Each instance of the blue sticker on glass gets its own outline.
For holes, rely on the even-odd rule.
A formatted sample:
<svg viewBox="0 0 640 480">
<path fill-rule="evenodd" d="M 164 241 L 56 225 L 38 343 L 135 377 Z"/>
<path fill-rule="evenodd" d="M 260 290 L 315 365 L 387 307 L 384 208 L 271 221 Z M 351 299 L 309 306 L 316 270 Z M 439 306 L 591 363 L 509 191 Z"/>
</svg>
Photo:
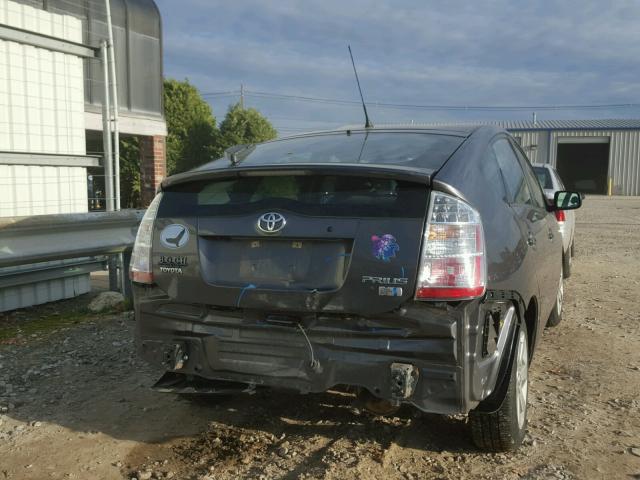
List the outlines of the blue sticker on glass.
<svg viewBox="0 0 640 480">
<path fill-rule="evenodd" d="M 385 234 L 381 236 L 374 235 L 371 237 L 372 245 L 372 253 L 375 258 L 388 262 L 395 257 L 400 248 L 394 236 L 389 234 Z"/>
</svg>

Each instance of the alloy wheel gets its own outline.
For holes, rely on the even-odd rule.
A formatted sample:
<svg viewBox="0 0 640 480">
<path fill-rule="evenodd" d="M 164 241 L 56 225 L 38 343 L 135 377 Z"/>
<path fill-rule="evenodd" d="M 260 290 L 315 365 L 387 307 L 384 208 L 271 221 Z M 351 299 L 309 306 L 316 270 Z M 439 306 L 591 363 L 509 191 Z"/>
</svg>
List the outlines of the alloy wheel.
<svg viewBox="0 0 640 480">
<path fill-rule="evenodd" d="M 523 428 L 526 418 L 527 401 L 528 391 L 528 347 L 525 333 L 521 330 L 519 333 L 516 357 L 516 407 L 517 419 L 519 428 Z"/>
<path fill-rule="evenodd" d="M 558 316 L 560 316 L 562 312 L 563 303 L 564 291 L 563 278 L 563 274 L 562 267 L 560 273 L 560 278 L 557 296 L 556 303 L 556 307 Z"/>
</svg>

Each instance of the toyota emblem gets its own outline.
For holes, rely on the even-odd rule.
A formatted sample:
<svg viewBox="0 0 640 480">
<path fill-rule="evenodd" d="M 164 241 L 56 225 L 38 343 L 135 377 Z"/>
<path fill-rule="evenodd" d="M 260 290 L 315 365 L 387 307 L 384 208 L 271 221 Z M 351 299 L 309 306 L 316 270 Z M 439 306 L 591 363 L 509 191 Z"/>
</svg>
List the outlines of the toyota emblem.
<svg viewBox="0 0 640 480">
<path fill-rule="evenodd" d="M 257 226 L 260 231 L 264 233 L 271 234 L 276 233 L 282 230 L 286 224 L 286 220 L 284 216 L 278 213 L 273 212 L 269 212 L 264 214 L 259 217 L 258 221 Z"/>
</svg>

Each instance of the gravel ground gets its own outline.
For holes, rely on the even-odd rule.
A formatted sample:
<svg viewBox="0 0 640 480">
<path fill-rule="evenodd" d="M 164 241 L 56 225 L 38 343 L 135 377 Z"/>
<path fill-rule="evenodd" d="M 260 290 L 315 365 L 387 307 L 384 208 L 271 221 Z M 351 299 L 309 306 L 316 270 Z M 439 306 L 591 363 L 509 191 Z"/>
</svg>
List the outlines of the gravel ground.
<svg viewBox="0 0 640 480">
<path fill-rule="evenodd" d="M 94 315 L 86 314 L 86 298 L 0 315 L 0 479 L 93 479 L 169 478 L 184 479 L 300 479 L 304 478 L 477 479 L 640 479 L 640 230 L 640 198 L 588 198 L 579 212 L 573 275 L 566 283 L 565 318 L 559 327 L 547 331 L 531 368 L 529 432 L 523 447 L 518 453 L 497 455 L 478 452 L 469 440 L 465 418 L 425 415 L 406 407 L 392 417 L 376 417 L 358 409 L 350 395 L 338 392 L 301 396 L 278 392 L 264 392 L 202 404 L 148 389 L 160 374 L 139 361 L 133 353 L 132 320 L 129 312 Z"/>
</svg>

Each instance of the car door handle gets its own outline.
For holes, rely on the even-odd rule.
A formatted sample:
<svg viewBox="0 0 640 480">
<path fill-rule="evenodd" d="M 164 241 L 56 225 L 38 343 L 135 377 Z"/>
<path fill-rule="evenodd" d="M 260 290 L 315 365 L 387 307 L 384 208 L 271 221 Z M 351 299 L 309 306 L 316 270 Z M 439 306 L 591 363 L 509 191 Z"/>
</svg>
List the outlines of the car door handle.
<svg viewBox="0 0 640 480">
<path fill-rule="evenodd" d="M 531 233 L 529 233 L 527 240 L 527 244 L 532 247 L 536 245 L 536 241 L 535 236 Z"/>
</svg>

